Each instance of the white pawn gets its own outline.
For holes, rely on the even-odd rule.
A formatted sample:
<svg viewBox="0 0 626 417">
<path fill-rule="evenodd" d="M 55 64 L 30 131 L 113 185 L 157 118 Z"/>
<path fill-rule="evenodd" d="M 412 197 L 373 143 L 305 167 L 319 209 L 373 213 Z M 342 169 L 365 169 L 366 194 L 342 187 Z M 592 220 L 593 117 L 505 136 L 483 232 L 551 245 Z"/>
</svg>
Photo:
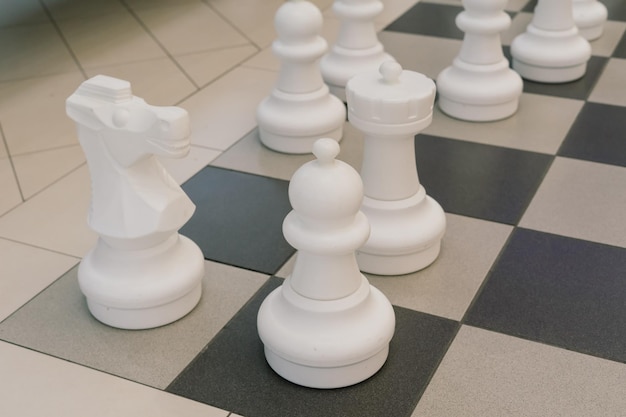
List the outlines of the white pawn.
<svg viewBox="0 0 626 417">
<path fill-rule="evenodd" d="M 265 356 L 270 366 L 283 378 L 300 385 L 316 388 L 335 388 L 353 385 L 370 377 L 382 367 L 388 355 L 389 343 L 394 333 L 395 317 L 391 304 L 383 294 L 371 285 L 359 271 L 354 252 L 368 238 L 369 228 L 367 218 L 359 209 L 363 194 L 363 185 L 357 172 L 347 164 L 334 158 L 339 154 L 339 144 L 331 139 L 325 138 L 315 142 L 313 151 L 317 159 L 303 165 L 292 177 L 289 188 L 289 196 L 293 209 L 284 220 L 283 233 L 288 242 L 298 250 L 293 272 L 282 285 L 267 296 L 259 310 L 257 320 L 258 331 L 265 348 Z"/>
<path fill-rule="evenodd" d="M 345 102 L 345 86 L 350 78 L 360 72 L 377 69 L 383 62 L 393 59 L 389 54 L 385 53 L 383 45 L 379 42 L 374 24 L 375 17 L 383 11 L 383 3 L 378 0 L 335 0 L 333 4 L 333 11 L 340 21 L 340 28 L 337 40 L 331 47 L 330 51 L 322 58 L 321 69 L 324 80 L 329 87 L 331 92 Z"/>
<path fill-rule="evenodd" d="M 532 20 L 525 32 L 515 37 L 511 45 L 512 63 L 513 68 L 524 78 L 529 80 L 548 83 L 560 83 L 573 81 L 582 77 L 586 71 L 587 63 L 591 56 L 591 48 L 589 42 L 580 35 L 574 21 L 572 0 L 538 0 Z"/>
<path fill-rule="evenodd" d="M 319 67 L 319 60 L 327 49 L 327 43 L 319 34 L 323 23 L 322 14 L 315 5 L 307 1 L 292 0 L 285 3 L 279 8 L 275 16 L 275 25 L 278 36 L 272 46 L 274 54 L 281 60 L 281 67 L 276 85 L 271 94 L 260 103 L 257 110 L 260 140 L 269 148 L 281 152 L 293 154 L 310 153 L 315 140 L 325 137 L 341 140 L 346 113 L 344 104 L 330 93 L 322 78 Z"/>
<path fill-rule="evenodd" d="M 519 75 L 509 67 L 509 62 L 503 55 L 500 36 L 501 32 L 510 26 L 510 16 L 503 11 L 508 0 L 463 0 L 465 10 L 456 17 L 456 24 L 465 34 L 459 55 L 454 60 L 452 66 L 445 68 L 436 79 L 439 96 L 438 105 L 444 113 L 459 119 L 473 121 L 492 121 L 509 117 L 517 111 L 519 100 L 524 86 Z"/>
<path fill-rule="evenodd" d="M 349 121 L 365 135 L 364 153 L 361 171 L 365 193 L 361 209 L 368 217 L 371 227 L 371 234 L 367 242 L 358 251 L 357 258 L 361 271 L 381 275 L 398 275 L 417 271 L 431 264 L 439 256 L 441 242 L 446 226 L 445 214 L 437 202 L 426 194 L 424 187 L 419 182 L 415 157 L 414 136 L 431 123 L 436 86 L 432 80 L 417 72 L 405 71 L 396 62 L 390 61 L 381 65 L 380 70 L 357 75 L 350 80 L 346 88 Z"/>
<path fill-rule="evenodd" d="M 201 297 L 201 281 L 204 275 L 204 259 L 201 251 L 191 240 L 178 234 L 178 230 L 186 223 L 195 210 L 195 206 L 180 187 L 169 175 L 155 156 L 182 158 L 189 152 L 189 119 L 186 111 L 177 107 L 158 107 L 149 105 L 142 99 L 132 95 L 130 84 L 126 81 L 100 75 L 84 82 L 67 100 L 67 114 L 77 123 L 79 140 L 87 159 L 92 181 L 92 192 L 88 223 L 99 236 L 96 246 L 82 259 L 78 271 L 79 285 L 87 300 L 88 308 L 95 318 L 111 326 L 128 329 L 143 329 L 164 325 L 183 317 L 195 307 Z"/>
<path fill-rule="evenodd" d="M 597 39 L 602 35 L 605 23 L 608 17 L 608 12 L 606 6 L 598 0 L 573 0 L 573 14 L 575 23 L 578 28 L 581 35 L 589 41 Z"/>
</svg>

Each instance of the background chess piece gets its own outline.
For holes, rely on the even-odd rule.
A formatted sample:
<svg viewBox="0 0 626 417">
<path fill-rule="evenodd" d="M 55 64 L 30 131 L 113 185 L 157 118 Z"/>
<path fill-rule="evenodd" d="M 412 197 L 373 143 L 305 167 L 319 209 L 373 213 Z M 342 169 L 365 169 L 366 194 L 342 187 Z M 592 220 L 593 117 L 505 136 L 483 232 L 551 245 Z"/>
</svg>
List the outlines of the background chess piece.
<svg viewBox="0 0 626 417">
<path fill-rule="evenodd" d="M 573 0 L 573 15 L 575 23 L 578 28 L 580 34 L 586 39 L 590 41 L 600 38 L 603 33 L 604 25 L 608 17 L 608 12 L 606 6 L 598 0 Z"/>
<path fill-rule="evenodd" d="M 78 274 L 80 287 L 87 299 L 89 309 L 98 320 L 115 327 L 133 329 L 157 327 L 181 318 L 194 308 L 201 296 L 201 281 L 204 275 L 204 260 L 200 249 L 189 239 L 178 234 L 178 230 L 186 223 L 195 210 L 195 206 L 162 166 L 155 155 L 173 158 L 183 158 L 189 151 L 189 123 L 187 111 L 176 107 L 155 107 L 132 95 L 130 84 L 126 81 L 99 75 L 84 82 L 67 100 L 67 113 L 77 124 L 79 141 L 85 153 L 91 174 L 92 192 L 88 223 L 99 236 L 96 246 L 86 255 L 80 264 Z"/>
<path fill-rule="evenodd" d="M 492 121 L 509 117 L 517 111 L 519 101 L 523 88 L 521 77 L 509 67 L 509 62 L 503 55 L 500 37 L 500 33 L 510 26 L 510 16 L 503 11 L 508 0 L 501 0 L 486 2 L 482 0 L 463 0 L 465 10 L 456 17 L 456 25 L 465 33 L 460 52 L 451 66 L 444 69 L 437 78 L 438 104 L 443 112 L 455 118 L 471 121 Z"/>
<path fill-rule="evenodd" d="M 431 123 L 436 86 L 432 80 L 419 73 L 405 70 L 396 62 L 390 61 L 381 65 L 380 70 L 360 74 L 352 78 L 346 87 L 349 120 L 352 125 L 364 133 L 364 153 L 361 171 L 365 193 L 361 209 L 368 217 L 371 227 L 370 237 L 357 253 L 358 264 L 362 271 L 380 275 L 398 275 L 417 271 L 431 264 L 438 257 L 446 223 L 445 215 L 439 204 L 427 194 L 418 177 L 415 156 L 415 135 Z"/>
<path fill-rule="evenodd" d="M 342 136 L 346 115 L 345 107 L 342 102 L 330 93 L 321 76 L 318 62 L 327 49 L 327 43 L 319 34 L 323 23 L 322 14 L 314 4 L 303 0 L 292 0 L 285 3 L 278 9 L 275 18 L 275 26 L 278 36 L 272 45 L 273 52 L 280 60 L 281 66 L 277 82 L 271 94 L 260 103 L 257 109 L 257 118 L 261 142 L 270 149 L 289 154 L 311 153 L 313 142 L 322 137 L 328 137 L 340 141 Z"/>
<path fill-rule="evenodd" d="M 586 71 L 587 63 L 591 56 L 591 48 L 589 42 L 581 36 L 574 22 L 572 0 L 538 0 L 532 19 L 525 32 L 515 37 L 511 44 L 512 66 L 524 79 L 548 83 L 561 83 L 573 81 L 582 77 Z"/>
<path fill-rule="evenodd" d="M 259 309 L 257 321 L 259 335 L 265 347 L 265 355 L 270 366 L 285 379 L 300 385 L 317 388 L 336 388 L 355 384 L 368 378 L 378 371 L 387 359 L 389 343 L 394 332 L 395 318 L 392 306 L 382 293 L 370 285 L 364 275 L 359 271 L 354 252 L 368 238 L 369 226 L 366 217 L 359 209 L 363 194 L 363 187 L 358 173 L 346 163 L 335 159 L 339 151 L 338 142 L 326 138 L 316 141 L 313 151 L 317 159 L 300 167 L 292 177 L 289 188 L 289 196 L 293 209 L 284 220 L 283 231 L 288 242 L 298 250 L 293 272 L 281 286 L 268 295 Z"/>
<path fill-rule="evenodd" d="M 383 62 L 394 59 L 385 52 L 383 45 L 379 42 L 374 22 L 375 18 L 383 11 L 383 3 L 378 0 L 335 0 L 332 9 L 335 15 L 340 21 L 340 29 L 337 39 L 328 52 L 322 59 L 320 64 L 323 77 L 331 92 L 345 102 L 345 87 L 349 79 L 360 72 L 377 69 Z"/>
</svg>

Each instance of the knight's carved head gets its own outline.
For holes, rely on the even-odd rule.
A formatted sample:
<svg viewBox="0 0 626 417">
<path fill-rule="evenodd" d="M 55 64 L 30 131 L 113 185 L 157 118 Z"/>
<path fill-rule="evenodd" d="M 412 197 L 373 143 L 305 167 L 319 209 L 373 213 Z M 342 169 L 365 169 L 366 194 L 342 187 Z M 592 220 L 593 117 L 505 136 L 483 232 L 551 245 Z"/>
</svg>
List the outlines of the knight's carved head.
<svg viewBox="0 0 626 417">
<path fill-rule="evenodd" d="M 110 154 L 120 165 L 128 167 L 140 160 L 154 154 L 172 158 L 181 158 L 189 152 L 190 144 L 189 116 L 186 111 L 178 107 L 162 107 L 149 105 L 143 99 L 133 96 L 129 82 L 106 76 L 99 75 L 82 83 L 75 93 L 67 99 L 67 113 L 79 126 L 98 133 L 97 137 L 103 141 Z"/>
</svg>

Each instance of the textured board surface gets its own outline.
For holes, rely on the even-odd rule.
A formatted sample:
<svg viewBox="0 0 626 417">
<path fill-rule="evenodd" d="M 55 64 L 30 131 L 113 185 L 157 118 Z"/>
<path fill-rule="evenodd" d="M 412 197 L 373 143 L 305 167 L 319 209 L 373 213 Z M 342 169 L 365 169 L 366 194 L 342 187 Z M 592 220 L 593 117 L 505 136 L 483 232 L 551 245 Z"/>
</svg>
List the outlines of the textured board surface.
<svg viewBox="0 0 626 417">
<path fill-rule="evenodd" d="M 526 81 L 518 112 L 508 119 L 484 124 L 453 120 L 436 109 L 432 124 L 414 139 L 420 182 L 446 212 L 448 225 L 438 260 L 424 271 L 397 277 L 366 276 L 393 302 L 397 324 L 388 359 L 381 371 L 361 384 L 329 391 L 302 388 L 280 378 L 267 366 L 256 330 L 256 314 L 264 296 L 281 284 L 293 266 L 295 252 L 282 237 L 281 222 L 290 209 L 287 193 L 288 179 L 301 164 L 313 157 L 277 154 L 261 146 L 254 125 L 182 184 L 198 207 L 192 219 L 181 231 L 201 246 L 208 265 L 200 304 L 191 314 L 168 326 L 146 331 L 126 331 L 108 328 L 91 317 L 78 287 L 74 266 L 0 322 L 0 386 L 13 365 L 34 367 L 31 379 L 10 378 L 20 390 L 39 390 L 37 378 L 80 378 L 83 371 L 94 375 L 85 380 L 107 393 L 128 390 L 139 404 L 163 393 L 159 415 L 273 416 L 620 416 L 626 414 L 626 103 L 626 6 L 622 0 L 605 1 L 610 15 L 603 38 L 592 42 L 593 54 L 585 77 L 572 83 L 549 85 Z M 453 20 L 462 9 L 458 1 L 417 2 L 381 31 L 378 39 L 405 68 L 434 78 L 454 58 L 463 39 Z M 510 1 L 511 28 L 502 36 L 505 55 L 512 38 L 529 23 L 534 2 Z M 362 151 L 361 134 L 347 123 L 339 158 L 359 168 Z M 48 404 L 46 416 L 73 416 L 65 406 Z M 37 415 L 27 405 L 6 415 Z M 130 404 L 115 415 L 132 415 Z M 87 407 L 108 408 L 94 400 Z"/>
</svg>

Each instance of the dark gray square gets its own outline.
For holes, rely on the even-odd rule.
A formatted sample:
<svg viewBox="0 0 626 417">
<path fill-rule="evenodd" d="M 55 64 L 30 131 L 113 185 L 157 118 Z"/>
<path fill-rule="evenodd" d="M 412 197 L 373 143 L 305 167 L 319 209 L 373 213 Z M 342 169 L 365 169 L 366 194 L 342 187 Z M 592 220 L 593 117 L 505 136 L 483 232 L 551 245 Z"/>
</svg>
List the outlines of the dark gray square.
<svg viewBox="0 0 626 417">
<path fill-rule="evenodd" d="M 509 224 L 517 224 L 536 191 L 552 160 L 553 156 L 536 153 L 420 134 L 416 136 L 416 156 L 419 178 L 427 193 L 441 205 L 444 211 Z"/>
<path fill-rule="evenodd" d="M 202 250 L 205 258 L 227 264 L 268 274 L 274 274 L 295 251 L 285 240 L 282 233 L 282 223 L 291 208 L 288 198 L 288 181 L 207 166 L 184 184 L 183 188 L 197 206 L 194 215 L 181 230 L 181 234 L 186 235 L 197 243 Z"/>
<path fill-rule="evenodd" d="M 466 324 L 483 328 L 621 362 L 626 362 L 626 282 L 623 275 L 626 270 L 626 249 L 525 229 L 516 229 L 465 319 Z"/>
<path fill-rule="evenodd" d="M 169 392 L 225 409 L 250 417 L 275 417 L 340 416 L 347 417 L 410 416 L 421 395 L 459 328 L 458 322 L 402 308 L 395 307 L 396 319 L 396 331 L 391 343 L 388 360 L 380 371 L 366 381 L 350 387 L 330 390 L 323 390 L 301 387 L 285 380 L 276 374 L 265 361 L 262 344 L 257 334 L 256 319 L 259 306 L 268 294 L 283 282 L 274 276 L 224 328 L 176 380 L 167 388 Z"/>
</svg>

